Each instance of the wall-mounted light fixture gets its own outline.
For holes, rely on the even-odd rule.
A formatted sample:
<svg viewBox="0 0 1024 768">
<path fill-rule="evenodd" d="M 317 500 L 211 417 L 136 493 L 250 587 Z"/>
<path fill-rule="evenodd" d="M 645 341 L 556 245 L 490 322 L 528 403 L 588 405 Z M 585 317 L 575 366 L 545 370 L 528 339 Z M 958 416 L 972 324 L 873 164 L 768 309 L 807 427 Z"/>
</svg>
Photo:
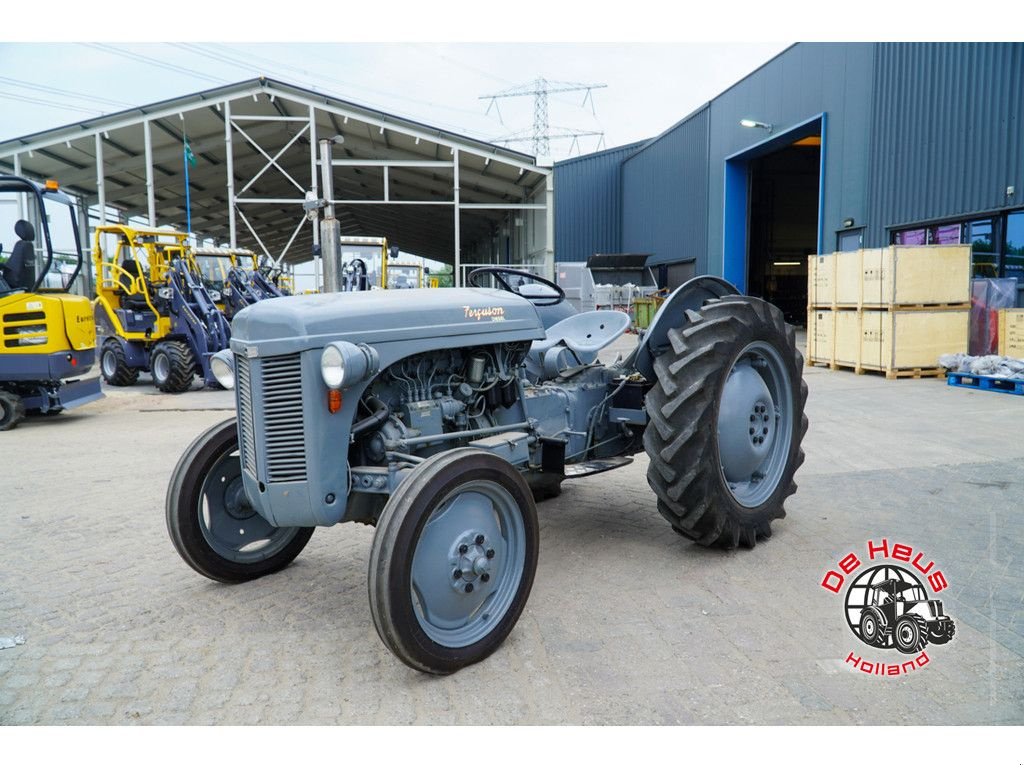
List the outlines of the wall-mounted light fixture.
<svg viewBox="0 0 1024 768">
<path fill-rule="evenodd" d="M 740 126 L 747 128 L 760 128 L 765 129 L 769 134 L 774 129 L 772 124 L 754 120 L 748 118 L 740 119 Z"/>
<path fill-rule="evenodd" d="M 843 220 L 842 224 L 843 228 L 852 228 L 856 221 L 852 218 L 848 218 Z"/>
</svg>

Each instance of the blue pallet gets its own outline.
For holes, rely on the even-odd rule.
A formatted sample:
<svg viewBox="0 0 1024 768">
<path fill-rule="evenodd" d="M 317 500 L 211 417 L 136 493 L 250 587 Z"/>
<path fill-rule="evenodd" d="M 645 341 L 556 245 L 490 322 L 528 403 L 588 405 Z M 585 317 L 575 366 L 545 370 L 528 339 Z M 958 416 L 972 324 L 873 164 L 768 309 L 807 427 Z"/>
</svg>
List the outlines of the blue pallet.
<svg viewBox="0 0 1024 768">
<path fill-rule="evenodd" d="M 947 384 L 951 386 L 1016 395 L 1024 395 L 1024 380 L 958 373 L 948 373 L 947 378 Z"/>
</svg>

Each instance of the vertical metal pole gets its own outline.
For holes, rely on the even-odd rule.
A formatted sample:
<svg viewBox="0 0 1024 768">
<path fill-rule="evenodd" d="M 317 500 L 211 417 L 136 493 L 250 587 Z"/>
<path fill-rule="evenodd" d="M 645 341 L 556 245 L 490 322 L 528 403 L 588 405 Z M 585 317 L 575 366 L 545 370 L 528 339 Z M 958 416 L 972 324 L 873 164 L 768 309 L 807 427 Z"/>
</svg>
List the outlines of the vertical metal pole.
<svg viewBox="0 0 1024 768">
<path fill-rule="evenodd" d="M 460 203 L 460 177 L 459 168 L 460 152 L 456 148 L 453 155 L 454 161 L 453 169 L 454 221 L 454 275 L 453 286 L 462 288 L 461 260 Z"/>
<path fill-rule="evenodd" d="M 545 277 L 552 280 L 555 276 L 554 255 L 554 174 L 552 168 L 546 178 L 545 239 Z"/>
<path fill-rule="evenodd" d="M 229 243 L 231 248 L 237 248 L 236 233 L 235 199 L 234 186 L 233 161 L 232 130 L 230 101 L 225 101 L 223 107 L 225 126 L 226 178 L 226 185 L 228 201 Z"/>
<path fill-rule="evenodd" d="M 155 187 L 154 180 L 152 148 L 151 128 L 150 121 L 146 120 L 143 124 L 144 132 L 145 159 L 146 165 L 146 179 L 149 227 L 157 227 L 156 218 Z"/>
<path fill-rule="evenodd" d="M 17 203 L 17 215 L 19 220 L 24 219 L 24 202 L 22 194 L 16 195 Z M 22 173 L 21 159 L 20 154 L 15 154 L 13 158 L 14 175 L 20 177 Z"/>
<path fill-rule="evenodd" d="M 98 132 L 95 136 L 96 180 L 98 199 L 99 214 L 98 221 L 98 226 L 102 226 L 106 224 L 107 220 L 106 215 L 106 202 L 103 161 L 103 153 L 102 136 Z"/>
<path fill-rule="evenodd" d="M 309 128 L 311 181 L 310 186 L 313 198 L 317 200 L 319 187 L 317 176 L 317 148 L 318 144 L 317 137 L 315 106 L 310 106 L 309 110 L 310 120 Z M 315 275 L 315 287 L 319 286 L 318 273 L 319 268 L 318 257 L 320 241 L 319 222 L 318 217 L 311 220 L 314 265 Z"/>
<path fill-rule="evenodd" d="M 333 185 L 332 140 L 320 140 L 322 190 L 325 201 L 321 222 L 321 255 L 314 259 L 314 270 L 318 289 L 321 263 L 323 267 L 323 292 L 339 292 L 341 288 L 342 274 L 340 259 L 340 226 L 335 216 Z"/>
<path fill-rule="evenodd" d="M 84 197 L 78 197 L 77 202 L 77 209 L 79 236 L 83 253 L 84 282 L 83 289 L 84 296 L 91 297 L 94 292 L 92 245 L 90 237 L 89 218 L 89 208 Z"/>
</svg>

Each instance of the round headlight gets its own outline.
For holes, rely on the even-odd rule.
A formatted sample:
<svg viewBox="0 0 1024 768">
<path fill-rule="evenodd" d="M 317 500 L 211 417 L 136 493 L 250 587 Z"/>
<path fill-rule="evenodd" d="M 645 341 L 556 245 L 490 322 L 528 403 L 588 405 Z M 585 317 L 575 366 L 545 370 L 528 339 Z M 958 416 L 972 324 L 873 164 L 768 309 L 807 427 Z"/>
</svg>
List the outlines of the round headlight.
<svg viewBox="0 0 1024 768">
<path fill-rule="evenodd" d="M 339 389 L 343 384 L 345 372 L 344 358 L 339 349 L 331 344 L 325 347 L 321 357 L 321 371 L 324 382 L 329 389 Z"/>
<path fill-rule="evenodd" d="M 211 371 L 220 385 L 229 390 L 234 388 L 235 380 L 233 361 L 230 351 L 224 350 L 213 355 L 210 362 Z"/>
</svg>

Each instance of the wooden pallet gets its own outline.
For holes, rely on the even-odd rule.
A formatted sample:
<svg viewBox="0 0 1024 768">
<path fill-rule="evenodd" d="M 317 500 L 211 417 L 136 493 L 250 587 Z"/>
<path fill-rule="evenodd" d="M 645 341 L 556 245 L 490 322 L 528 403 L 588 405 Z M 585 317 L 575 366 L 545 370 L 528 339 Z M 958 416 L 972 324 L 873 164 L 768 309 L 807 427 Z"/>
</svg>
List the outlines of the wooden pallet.
<svg viewBox="0 0 1024 768">
<path fill-rule="evenodd" d="M 887 369 L 882 367 L 839 362 L 833 360 L 808 358 L 806 362 L 806 367 L 828 367 L 831 371 L 844 370 L 849 370 L 858 375 L 862 375 L 866 373 L 880 373 L 885 375 L 886 379 L 892 380 L 904 378 L 940 378 L 946 374 L 946 370 L 940 367 L 930 368 Z"/>
<path fill-rule="evenodd" d="M 969 310 L 971 306 L 970 302 L 962 303 L 907 304 L 873 304 L 869 302 L 862 303 L 848 303 L 827 305 L 823 304 L 809 305 L 809 311 L 821 310 L 840 311 L 853 311 L 862 310 L 899 312 L 906 311 L 940 311 Z"/>
<path fill-rule="evenodd" d="M 1024 396 L 1024 380 L 960 373 L 948 373 L 947 378 L 947 385 L 952 386 L 1015 395 Z"/>
</svg>

